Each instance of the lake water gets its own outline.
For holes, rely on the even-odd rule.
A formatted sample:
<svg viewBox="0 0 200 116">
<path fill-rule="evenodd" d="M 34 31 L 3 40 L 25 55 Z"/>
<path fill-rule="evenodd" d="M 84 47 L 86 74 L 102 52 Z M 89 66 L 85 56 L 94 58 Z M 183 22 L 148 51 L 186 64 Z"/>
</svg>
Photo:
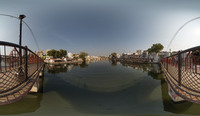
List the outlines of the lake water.
<svg viewBox="0 0 200 116">
<path fill-rule="evenodd" d="M 200 115 L 200 105 L 187 102 L 177 103 L 172 102 L 172 101 L 168 95 L 168 91 L 167 84 L 163 78 L 162 72 L 159 65 L 155 64 L 132 64 L 115 62 L 103 61 L 93 62 L 88 64 L 72 65 L 45 65 L 44 77 L 40 79 L 40 88 L 39 93 L 33 93 L 29 94 L 24 98 L 16 103 L 0 106 L 0 115 L 30 116 L 42 116 L 46 115 L 59 116 L 120 116 L 128 116 L 141 115 L 141 116 L 150 115 Z"/>
</svg>

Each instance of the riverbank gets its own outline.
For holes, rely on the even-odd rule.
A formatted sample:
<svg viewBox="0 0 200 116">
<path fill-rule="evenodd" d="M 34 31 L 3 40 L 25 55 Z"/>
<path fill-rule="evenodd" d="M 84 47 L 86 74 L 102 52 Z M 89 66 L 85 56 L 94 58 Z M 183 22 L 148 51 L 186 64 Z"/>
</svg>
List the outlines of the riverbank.
<svg viewBox="0 0 200 116">
<path fill-rule="evenodd" d="M 84 61 L 62 61 L 60 62 L 44 62 L 47 64 L 79 64 L 80 62 L 80 64 Z"/>
<path fill-rule="evenodd" d="M 160 62 L 159 61 L 157 62 L 150 61 L 148 58 L 137 58 L 127 59 L 120 58 L 116 59 L 116 61 L 125 62 L 133 63 L 146 64 L 159 64 Z"/>
</svg>

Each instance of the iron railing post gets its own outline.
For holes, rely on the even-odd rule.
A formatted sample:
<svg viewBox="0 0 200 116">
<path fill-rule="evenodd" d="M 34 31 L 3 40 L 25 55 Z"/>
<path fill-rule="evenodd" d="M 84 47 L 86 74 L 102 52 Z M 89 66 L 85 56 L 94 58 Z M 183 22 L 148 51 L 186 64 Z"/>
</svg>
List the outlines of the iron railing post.
<svg viewBox="0 0 200 116">
<path fill-rule="evenodd" d="M 179 50 L 178 55 L 178 83 L 180 87 L 181 85 L 181 54 Z"/>
<path fill-rule="evenodd" d="M 167 56 L 166 67 L 168 73 L 168 58 Z"/>
<path fill-rule="evenodd" d="M 27 46 L 25 46 L 25 78 L 28 79 L 28 54 L 27 56 L 28 52 L 27 54 L 28 50 Z"/>
<path fill-rule="evenodd" d="M 0 49 L 0 72 L 2 72 L 2 63 L 1 65 L 2 59 L 1 48 Z"/>
<path fill-rule="evenodd" d="M 7 59 L 6 54 L 6 46 L 4 44 L 4 51 L 5 63 L 5 69 L 7 72 L 7 66 L 6 63 L 7 65 L 6 57 Z"/>
<path fill-rule="evenodd" d="M 39 59 L 37 55 L 37 70 L 39 66 Z"/>
</svg>

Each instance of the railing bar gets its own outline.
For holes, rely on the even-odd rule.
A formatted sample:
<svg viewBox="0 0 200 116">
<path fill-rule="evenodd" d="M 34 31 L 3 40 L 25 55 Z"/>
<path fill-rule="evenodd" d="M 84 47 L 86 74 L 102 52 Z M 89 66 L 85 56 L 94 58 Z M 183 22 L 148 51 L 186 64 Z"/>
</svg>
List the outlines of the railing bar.
<svg viewBox="0 0 200 116">
<path fill-rule="evenodd" d="M 13 53 L 12 54 L 12 61 L 11 59 L 12 65 L 12 69 L 14 65 L 14 62 L 13 64 L 14 60 Z"/>
<path fill-rule="evenodd" d="M 166 78 L 168 83 L 171 85 L 172 88 L 172 84 L 176 86 L 178 88 L 184 91 L 184 89 L 181 88 L 175 83 L 174 82 L 169 76 L 168 77 L 166 73 L 165 76 L 167 76 L 167 78 Z M 196 96 L 200 97 L 200 95 L 193 94 L 186 91 L 185 91 L 186 93 Z M 198 92 L 196 91 L 191 89 L 183 85 L 183 87 L 184 87 L 189 90 L 191 91 Z M 170 79 L 172 83 L 169 82 L 169 78 Z M 171 74 L 167 72 L 170 76 L 171 76 Z M 165 70 L 166 70 L 166 69 L 165 68 Z M 174 89 L 174 88 L 173 87 L 173 89 Z"/>
<path fill-rule="evenodd" d="M 26 50 L 25 48 L 25 78 L 28 79 L 28 73 L 27 75 L 28 71 L 28 60 L 27 56 L 28 58 L 27 51 L 28 53 L 27 48 L 27 46 L 25 46 Z"/>
<path fill-rule="evenodd" d="M 5 71 L 7 71 L 6 64 L 6 46 L 4 44 L 4 49 L 5 61 Z"/>
<path fill-rule="evenodd" d="M 180 87 L 181 85 L 181 53 L 179 51 L 178 56 L 178 81 L 179 79 L 178 83 Z"/>
<path fill-rule="evenodd" d="M 16 67 L 16 62 L 17 64 L 16 55 L 16 51 L 15 53 L 15 58 L 14 56 L 15 64 L 15 69 Z"/>
<path fill-rule="evenodd" d="M 2 72 L 2 59 L 1 50 L 1 46 L 0 48 L 0 72 Z"/>
</svg>

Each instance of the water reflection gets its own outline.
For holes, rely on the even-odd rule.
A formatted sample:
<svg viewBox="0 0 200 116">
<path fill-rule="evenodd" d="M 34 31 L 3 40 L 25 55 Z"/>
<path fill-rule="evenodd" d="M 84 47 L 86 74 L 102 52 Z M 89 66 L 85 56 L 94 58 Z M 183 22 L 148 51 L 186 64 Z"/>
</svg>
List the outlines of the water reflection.
<svg viewBox="0 0 200 116">
<path fill-rule="evenodd" d="M 115 60 L 109 60 L 109 62 L 110 62 L 112 66 L 117 66 L 117 63 L 119 63 Z"/>
<path fill-rule="evenodd" d="M 72 67 L 65 65 L 67 64 L 59 65 L 47 64 L 46 63 L 45 68 L 48 73 L 56 73 L 67 72 L 67 68 L 68 66 L 71 71 Z M 73 66 L 72 64 L 71 66 Z"/>
<path fill-rule="evenodd" d="M 163 77 L 163 73 L 159 64 L 132 64 L 124 62 L 121 62 L 122 65 L 128 67 L 126 66 L 130 66 L 137 70 L 139 70 L 149 73 L 147 74 L 153 78 L 153 79 L 160 80 L 162 93 L 162 98 L 164 109 L 165 111 L 174 113 L 179 114 L 186 114 L 199 115 L 200 113 L 200 111 L 197 109 L 200 109 L 200 105 L 199 104 L 195 104 L 185 101 L 186 102 L 175 103 L 172 101 L 168 94 L 168 86 Z"/>
<path fill-rule="evenodd" d="M 109 62 L 98 62 L 90 64 L 87 68 L 74 67 L 70 72 L 68 72 L 65 74 L 61 73 L 58 75 L 52 75 L 48 77 L 48 82 L 45 87 L 45 93 L 51 93 L 55 91 L 60 95 L 56 96 L 62 96 L 61 98 L 66 100 L 62 103 L 68 102 L 73 109 L 78 112 L 85 113 L 94 114 L 113 114 L 111 115 L 120 114 L 142 114 L 146 113 L 146 114 L 150 113 L 151 114 L 155 112 L 160 113 L 163 111 L 159 110 L 162 106 L 162 100 L 158 97 L 153 99 L 151 95 L 152 91 L 159 86 L 159 82 L 155 81 L 151 82 L 152 78 L 144 79 L 148 76 L 145 73 L 134 70 L 130 68 L 128 69 L 120 65 L 111 68 Z M 58 107 L 55 102 L 54 106 Z"/>
<path fill-rule="evenodd" d="M 73 67 L 77 67 L 84 68 L 88 67 L 88 63 L 86 62 L 81 63 L 77 64 L 78 63 L 74 64 L 46 64 L 45 66 L 45 70 L 49 73 L 56 74 L 60 73 L 64 73 L 68 71 L 71 71 Z"/>
<path fill-rule="evenodd" d="M 165 82 L 160 65 L 156 64 L 136 64 L 121 62 L 110 62 L 111 66 L 115 67 L 109 67 L 109 63 L 103 62 L 96 62 L 91 64 L 86 64 L 58 66 L 47 66 L 47 72 L 49 73 L 50 70 L 61 70 L 65 69 L 65 74 L 60 75 L 56 75 L 56 81 L 48 81 L 48 84 L 52 83 L 59 83 L 59 85 L 55 85 L 52 87 L 47 87 L 46 92 L 52 91 L 57 91 L 64 98 L 70 102 L 76 110 L 83 112 L 98 113 L 113 113 L 121 114 L 128 113 L 126 114 L 143 113 L 158 113 L 165 114 L 168 112 L 180 114 L 200 114 L 200 110 L 194 110 L 200 107 L 199 105 L 187 102 L 179 103 L 174 103 L 169 96 L 168 93 L 167 83 Z M 71 71 L 66 72 L 70 69 Z M 87 107 L 84 105 L 87 104 Z M 54 73 L 59 72 L 53 72 Z M 65 90 L 65 92 L 62 91 Z"/>
<path fill-rule="evenodd" d="M 115 62 L 114 65 L 106 61 L 102 61 L 100 62 L 94 62 L 89 64 L 59 65 L 45 65 L 45 76 L 42 89 L 44 91 L 37 94 L 30 94 L 26 97 L 20 101 L 16 103 L 4 106 L 0 106 L 0 114 L 18 114 L 31 112 L 30 115 L 36 115 L 40 114 L 49 115 L 61 115 L 59 114 L 67 115 L 65 114 L 74 115 L 113 115 L 146 115 L 150 114 L 157 115 L 185 114 L 191 114 L 200 115 L 200 105 L 187 102 L 179 103 L 174 103 L 168 95 L 167 84 L 163 78 L 162 71 L 159 65 L 155 64 L 132 64 L 120 62 Z"/>
<path fill-rule="evenodd" d="M 162 71 L 161 68 L 160 64 L 139 64 L 135 63 L 137 64 L 134 63 L 120 62 L 122 65 L 123 66 L 127 67 L 131 67 L 136 70 L 141 70 L 139 71 L 147 72 L 149 76 L 153 77 L 153 79 L 159 80 L 163 79 Z"/>
</svg>

